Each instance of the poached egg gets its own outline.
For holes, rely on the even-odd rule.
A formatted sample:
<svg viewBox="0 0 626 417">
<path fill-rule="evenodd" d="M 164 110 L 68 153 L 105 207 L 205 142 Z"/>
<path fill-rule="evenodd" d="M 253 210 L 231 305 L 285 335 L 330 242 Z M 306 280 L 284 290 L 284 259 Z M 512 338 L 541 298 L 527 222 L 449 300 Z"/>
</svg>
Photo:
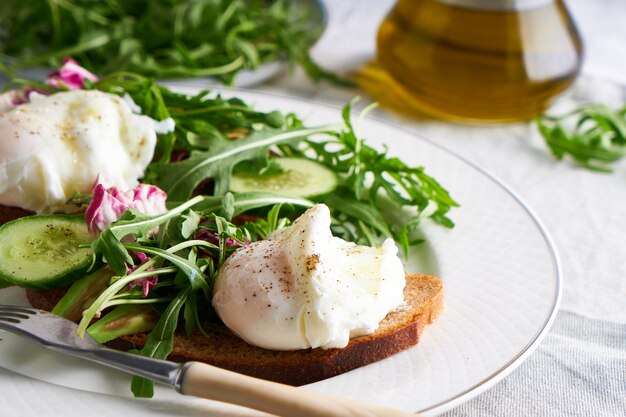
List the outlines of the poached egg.
<svg viewBox="0 0 626 417">
<path fill-rule="evenodd" d="M 266 240 L 255 242 L 234 252 L 220 269 L 215 283 L 212 304 L 223 322 L 236 334 L 249 343 L 263 348 L 277 350 L 291 350 L 321 347 L 325 349 L 346 347 L 350 338 L 375 332 L 383 318 L 404 303 L 405 274 L 401 260 L 397 257 L 397 248 L 392 239 L 387 239 L 380 248 L 361 246 L 332 236 L 330 228 L 330 213 L 327 205 L 319 204 L 309 209 L 290 226 L 270 234 Z"/>
<path fill-rule="evenodd" d="M 75 192 L 90 193 L 97 180 L 106 187 L 116 187 L 123 190 L 135 188 L 152 158 L 156 141 L 156 122 L 151 118 L 133 113 L 127 101 L 115 95 L 97 91 L 74 90 L 46 96 L 31 92 L 30 102 L 14 107 L 3 106 L 0 112 L 0 204 L 19 207 L 40 213 L 62 210 L 67 199 Z"/>
</svg>

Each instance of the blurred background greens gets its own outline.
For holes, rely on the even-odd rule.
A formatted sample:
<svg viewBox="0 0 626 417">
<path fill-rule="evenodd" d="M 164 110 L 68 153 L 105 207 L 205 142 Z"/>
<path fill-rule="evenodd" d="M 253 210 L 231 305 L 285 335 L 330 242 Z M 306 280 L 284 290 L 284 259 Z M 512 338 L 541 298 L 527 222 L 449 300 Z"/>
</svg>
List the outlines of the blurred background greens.
<svg viewBox="0 0 626 417">
<path fill-rule="evenodd" d="M 1 0 L 0 5 L 0 70 L 8 79 L 22 70 L 35 67 L 57 68 L 66 56 L 71 56 L 89 70 L 99 75 L 120 71 L 131 71 L 159 78 L 213 77 L 230 85 L 243 70 L 255 70 L 271 62 L 285 59 L 291 66 L 300 65 L 312 80 L 328 79 L 341 83 L 339 78 L 323 69 L 310 58 L 309 49 L 322 34 L 325 24 L 325 10 L 318 0 L 25 0 Z"/>
</svg>

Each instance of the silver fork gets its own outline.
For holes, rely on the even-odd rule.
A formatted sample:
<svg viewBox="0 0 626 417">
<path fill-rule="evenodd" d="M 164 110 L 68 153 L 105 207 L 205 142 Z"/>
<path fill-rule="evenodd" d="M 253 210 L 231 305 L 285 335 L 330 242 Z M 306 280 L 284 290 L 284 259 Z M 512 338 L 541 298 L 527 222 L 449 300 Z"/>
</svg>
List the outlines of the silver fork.
<svg viewBox="0 0 626 417">
<path fill-rule="evenodd" d="M 124 372 L 143 377 L 171 386 L 179 393 L 238 405 L 286 417 L 372 417 L 376 416 L 393 417 L 416 417 L 416 414 L 313 392 L 285 385 L 250 377 L 198 362 L 189 362 L 181 364 L 149 358 L 110 349 L 102 346 L 87 334 L 83 338 L 77 337 L 77 326 L 74 322 L 41 310 L 18 306 L 0 305 L 0 328 L 30 339 L 47 348 L 108 366 Z"/>
</svg>

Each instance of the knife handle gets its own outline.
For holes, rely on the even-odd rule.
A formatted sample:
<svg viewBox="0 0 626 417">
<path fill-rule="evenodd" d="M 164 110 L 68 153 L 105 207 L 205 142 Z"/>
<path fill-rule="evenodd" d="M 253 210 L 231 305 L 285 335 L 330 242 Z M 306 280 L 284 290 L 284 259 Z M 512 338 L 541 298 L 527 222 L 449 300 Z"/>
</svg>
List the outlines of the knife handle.
<svg viewBox="0 0 626 417">
<path fill-rule="evenodd" d="M 234 404 L 285 417 L 419 417 L 418 414 L 402 411 L 305 390 L 295 387 L 259 379 L 251 377 L 198 362 L 190 362 L 185 364 L 180 376 L 179 391 L 183 394 Z"/>
</svg>

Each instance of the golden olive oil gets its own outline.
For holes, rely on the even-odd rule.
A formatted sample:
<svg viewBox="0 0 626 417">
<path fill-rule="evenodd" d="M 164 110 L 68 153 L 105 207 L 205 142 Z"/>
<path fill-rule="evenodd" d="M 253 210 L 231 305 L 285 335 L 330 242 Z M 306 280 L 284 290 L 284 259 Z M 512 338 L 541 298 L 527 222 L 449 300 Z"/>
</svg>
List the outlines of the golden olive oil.
<svg viewBox="0 0 626 417">
<path fill-rule="evenodd" d="M 581 68 L 582 48 L 580 38 L 567 10 L 561 0 L 482 0 L 399 0 L 383 22 L 378 32 L 378 62 L 428 113 L 447 118 L 466 120 L 511 121 L 531 118 L 543 112 L 552 97 L 562 91 L 572 83 Z"/>
</svg>

